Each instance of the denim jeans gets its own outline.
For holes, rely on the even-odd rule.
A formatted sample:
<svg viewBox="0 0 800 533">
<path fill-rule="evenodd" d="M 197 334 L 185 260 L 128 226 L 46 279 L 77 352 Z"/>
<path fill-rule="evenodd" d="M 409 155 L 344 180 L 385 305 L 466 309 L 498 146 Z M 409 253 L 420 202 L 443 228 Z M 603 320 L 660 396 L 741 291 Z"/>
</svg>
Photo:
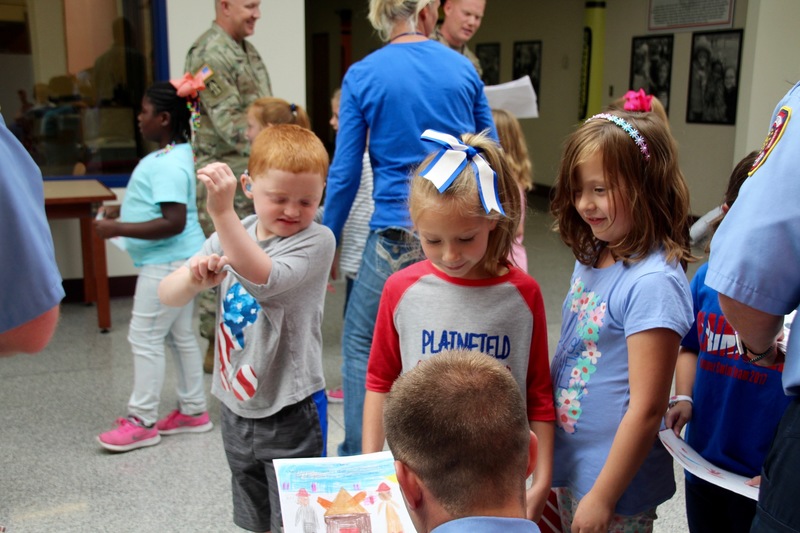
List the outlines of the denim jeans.
<svg viewBox="0 0 800 533">
<path fill-rule="evenodd" d="M 800 398 L 795 397 L 784 413 L 769 452 L 762 467 L 760 491 L 755 517 L 750 532 L 759 533 L 783 533 L 800 531 L 800 507 L 797 503 L 800 492 L 800 420 Z"/>
<path fill-rule="evenodd" d="M 343 360 L 342 371 L 344 402 L 345 439 L 338 449 L 338 456 L 361 454 L 363 412 L 367 366 L 380 298 L 385 282 L 391 274 L 419 261 L 422 257 L 418 240 L 407 230 L 400 228 L 388 228 L 393 234 L 400 230 L 403 237 L 398 240 L 387 238 L 384 234 L 387 230 L 371 231 L 367 240 L 361 265 L 350 295 L 346 310 L 343 328 L 342 355 Z"/>
<path fill-rule="evenodd" d="M 206 406 L 201 353 L 192 327 L 193 301 L 183 307 L 170 307 L 160 303 L 157 292 L 160 281 L 173 271 L 184 264 L 185 259 L 166 264 L 146 265 L 141 269 L 137 280 L 131 320 L 128 337 L 134 357 L 134 387 L 128 405 L 128 414 L 135 416 L 148 425 L 157 421 L 160 396 L 165 374 L 165 344 L 169 345 L 175 361 L 177 378 L 176 390 L 179 402 L 179 410 L 188 416 L 206 411 Z"/>
</svg>

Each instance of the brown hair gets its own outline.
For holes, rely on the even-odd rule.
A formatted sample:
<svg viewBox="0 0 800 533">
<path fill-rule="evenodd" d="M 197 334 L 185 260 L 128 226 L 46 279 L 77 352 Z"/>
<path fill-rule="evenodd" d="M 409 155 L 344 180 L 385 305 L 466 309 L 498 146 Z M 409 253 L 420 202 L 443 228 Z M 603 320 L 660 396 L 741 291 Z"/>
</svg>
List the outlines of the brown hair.
<svg viewBox="0 0 800 533">
<path fill-rule="evenodd" d="M 513 176 L 519 185 L 525 190 L 530 190 L 533 186 L 532 176 L 533 170 L 525 138 L 520 124 L 514 115 L 503 109 L 491 109 L 500 143 L 506 156 L 506 160 Z"/>
<path fill-rule="evenodd" d="M 554 229 L 560 233 L 562 241 L 570 247 L 578 261 L 586 265 L 594 265 L 603 249 L 608 245 L 615 257 L 622 259 L 626 264 L 640 260 L 656 248 L 663 247 L 668 261 L 678 261 L 685 268 L 688 261 L 693 261 L 689 241 L 689 191 L 678 163 L 676 144 L 664 122 L 652 113 L 634 113 L 618 112 L 614 114 L 623 119 L 639 131 L 646 141 L 650 157 L 648 162 L 635 142 L 623 128 L 612 122 L 601 118 L 590 119 L 570 135 L 567 139 L 554 189 L 551 210 L 555 220 Z M 632 219 L 630 231 L 621 241 L 612 246 L 596 238 L 575 207 L 575 195 L 580 187 L 578 167 L 597 154 L 602 156 L 606 184 L 618 209 L 628 210 Z"/>
<path fill-rule="evenodd" d="M 471 509 L 505 503 L 511 498 L 519 497 L 523 506 L 530 436 L 525 404 L 518 385 L 507 368 L 491 357 L 477 351 L 458 350 L 445 352 L 423 362 L 396 380 L 386 398 L 383 417 L 387 441 L 395 459 L 407 465 L 424 483 L 434 497 L 450 515 L 456 518 L 468 515 Z"/>
<path fill-rule="evenodd" d="M 485 217 L 498 220 L 496 226 L 490 233 L 486 252 L 482 261 L 483 268 L 492 276 L 498 275 L 502 266 L 509 266 L 508 258 L 520 216 L 520 200 L 518 188 L 499 145 L 484 132 L 479 134 L 464 133 L 461 138 L 463 143 L 476 149 L 485 159 L 497 175 L 497 186 L 500 203 L 506 215 L 502 216 L 496 212 L 486 214 L 479 196 L 478 185 L 473 166 L 468 164 L 444 192 L 440 193 L 432 182 L 418 175 L 440 152 L 433 152 L 422 162 L 412 175 L 409 197 L 409 210 L 412 221 L 416 221 L 423 211 L 434 210 L 441 212 L 450 212 L 454 209 L 463 217 Z"/>
<path fill-rule="evenodd" d="M 262 130 L 253 141 L 248 165 L 248 169 L 252 179 L 257 179 L 271 169 L 277 169 L 295 173 L 311 172 L 319 174 L 324 181 L 327 175 L 329 159 L 328 153 L 320 139 L 310 130 L 293 124 L 280 124 Z"/>
<path fill-rule="evenodd" d="M 300 106 L 280 98 L 272 97 L 262 97 L 251 103 L 249 109 L 262 127 L 280 124 L 295 124 L 307 129 L 311 127 L 309 118 L 305 110 Z"/>
</svg>

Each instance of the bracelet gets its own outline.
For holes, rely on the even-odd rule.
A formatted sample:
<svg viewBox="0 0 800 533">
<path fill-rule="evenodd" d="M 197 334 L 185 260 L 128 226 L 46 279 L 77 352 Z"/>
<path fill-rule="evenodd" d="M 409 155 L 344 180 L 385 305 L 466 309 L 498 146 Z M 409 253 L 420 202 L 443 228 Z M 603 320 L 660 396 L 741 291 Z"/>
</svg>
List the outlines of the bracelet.
<svg viewBox="0 0 800 533">
<path fill-rule="evenodd" d="M 693 405 L 693 400 L 691 396 L 685 395 L 674 395 L 669 398 L 669 408 L 672 408 L 676 404 L 681 401 L 686 401 Z"/>
<path fill-rule="evenodd" d="M 755 353 L 750 350 L 741 339 L 736 332 L 735 338 L 740 357 L 745 363 L 754 364 L 768 356 L 773 352 L 775 345 L 773 344 L 768 347 L 763 353 Z M 748 357 L 748 354 L 753 355 L 753 358 Z"/>
</svg>

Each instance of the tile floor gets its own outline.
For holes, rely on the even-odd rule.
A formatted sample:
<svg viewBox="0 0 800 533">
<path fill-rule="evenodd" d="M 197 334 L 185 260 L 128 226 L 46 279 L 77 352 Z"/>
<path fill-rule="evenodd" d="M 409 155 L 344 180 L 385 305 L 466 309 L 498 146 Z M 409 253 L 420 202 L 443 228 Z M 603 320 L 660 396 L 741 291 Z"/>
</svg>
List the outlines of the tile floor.
<svg viewBox="0 0 800 533">
<path fill-rule="evenodd" d="M 101 335 L 96 328 L 95 308 L 77 304 L 63 305 L 62 320 L 51 345 L 41 355 L 0 358 L 0 524 L 10 533 L 43 532 L 131 531 L 212 532 L 242 531 L 232 523 L 229 476 L 218 427 L 207 433 L 167 436 L 156 446 L 122 454 L 109 454 L 96 443 L 95 435 L 112 427 L 115 418 L 124 414 L 132 382 L 132 358 L 126 337 L 132 298 L 112 300 L 112 331 Z M 550 231 L 543 198 L 533 199 L 526 227 L 526 244 L 532 274 L 542 286 L 549 324 L 550 348 L 554 349 L 560 325 L 560 307 L 574 262 L 570 253 Z M 329 388 L 340 385 L 340 338 L 344 283 L 333 282 L 334 292 L 328 294 L 324 324 L 325 370 Z M 678 491 L 674 498 L 660 507 L 656 533 L 681 533 L 687 531 L 684 509 L 682 473 L 676 468 Z M 334 453 L 343 436 L 341 403 L 329 405 L 329 452 Z M 176 403 L 171 365 L 167 363 L 167 376 L 162 396 L 162 413 L 167 414 Z M 218 401 L 210 399 L 211 420 L 219 421 Z M 206 375 L 206 385 L 210 389 L 210 377 Z"/>
</svg>

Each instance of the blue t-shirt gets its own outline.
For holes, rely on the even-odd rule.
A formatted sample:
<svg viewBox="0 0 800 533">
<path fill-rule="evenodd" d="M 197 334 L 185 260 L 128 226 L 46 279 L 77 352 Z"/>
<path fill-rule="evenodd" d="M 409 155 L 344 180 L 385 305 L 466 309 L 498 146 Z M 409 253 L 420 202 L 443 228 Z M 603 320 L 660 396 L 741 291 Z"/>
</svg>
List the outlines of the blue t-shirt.
<svg viewBox="0 0 800 533">
<path fill-rule="evenodd" d="M 778 104 L 773 115 L 770 133 L 762 151 L 760 164 L 741 188 L 739 196 L 713 237 L 706 284 L 720 293 L 761 311 L 775 315 L 787 315 L 800 304 L 800 185 L 800 119 L 796 115 L 800 110 L 800 83 L 797 83 Z M 790 335 L 783 375 L 783 385 L 787 394 L 796 395 L 800 392 L 800 335 Z"/>
<path fill-rule="evenodd" d="M 686 429 L 686 441 L 703 457 L 719 467 L 747 477 L 758 475 L 784 411 L 790 400 L 783 392 L 781 384 L 781 366 L 761 367 L 742 361 L 736 348 L 734 330 L 726 321 L 719 306 L 718 293 L 705 284 L 707 264 L 700 266 L 691 283 L 696 319 L 694 325 L 681 344 L 688 349 L 699 354 L 693 390 L 693 403 L 692 418 Z M 689 473 L 686 478 L 693 479 Z"/>
<path fill-rule="evenodd" d="M 126 247 L 136 266 L 167 263 L 188 258 L 200 249 L 205 240 L 203 232 L 198 220 L 196 202 L 196 185 L 193 154 L 189 143 L 176 144 L 172 149 L 163 149 L 149 154 L 142 159 L 132 173 L 122 205 L 120 221 L 131 223 L 145 222 L 163 217 L 160 203 L 172 202 L 186 205 L 186 221 L 183 231 L 179 234 L 168 238 L 151 240 L 126 238 Z"/>
<path fill-rule="evenodd" d="M 374 209 L 370 224 L 372 230 L 394 227 L 412 227 L 407 205 L 409 175 L 435 146 L 420 139 L 420 134 L 430 128 L 457 136 L 489 129 L 492 137 L 497 139 L 491 112 L 483 90 L 483 84 L 469 60 L 437 42 L 430 41 L 392 44 L 377 50 L 349 68 L 343 80 L 336 148 L 328 176 L 323 223 L 331 229 L 338 240 L 359 186 L 367 134 L 369 130 L 369 154 L 372 165 Z"/>
<path fill-rule="evenodd" d="M 556 423 L 553 486 L 569 488 L 579 500 L 591 489 L 606 461 L 618 428 L 628 408 L 630 396 L 627 337 L 650 329 L 665 328 L 675 331 L 682 337 L 688 332 L 692 321 L 692 304 L 688 280 L 680 266 L 667 263 L 663 252 L 653 252 L 640 262 L 625 267 L 621 261 L 600 270 L 576 262 L 570 289 L 563 306 L 561 335 L 551 367 L 556 407 Z M 653 434 L 653 448 L 616 505 L 616 513 L 626 515 L 638 514 L 654 507 L 670 498 L 675 490 L 671 457 Z"/>
<path fill-rule="evenodd" d="M 0 198 L 0 275 L 0 292 L 4 302 L 0 309 L 0 332 L 8 331 L 29 322 L 57 305 L 65 297 L 61 277 L 56 263 L 51 232 L 45 215 L 43 185 L 41 171 L 24 148 L 0 118 Z"/>
</svg>

